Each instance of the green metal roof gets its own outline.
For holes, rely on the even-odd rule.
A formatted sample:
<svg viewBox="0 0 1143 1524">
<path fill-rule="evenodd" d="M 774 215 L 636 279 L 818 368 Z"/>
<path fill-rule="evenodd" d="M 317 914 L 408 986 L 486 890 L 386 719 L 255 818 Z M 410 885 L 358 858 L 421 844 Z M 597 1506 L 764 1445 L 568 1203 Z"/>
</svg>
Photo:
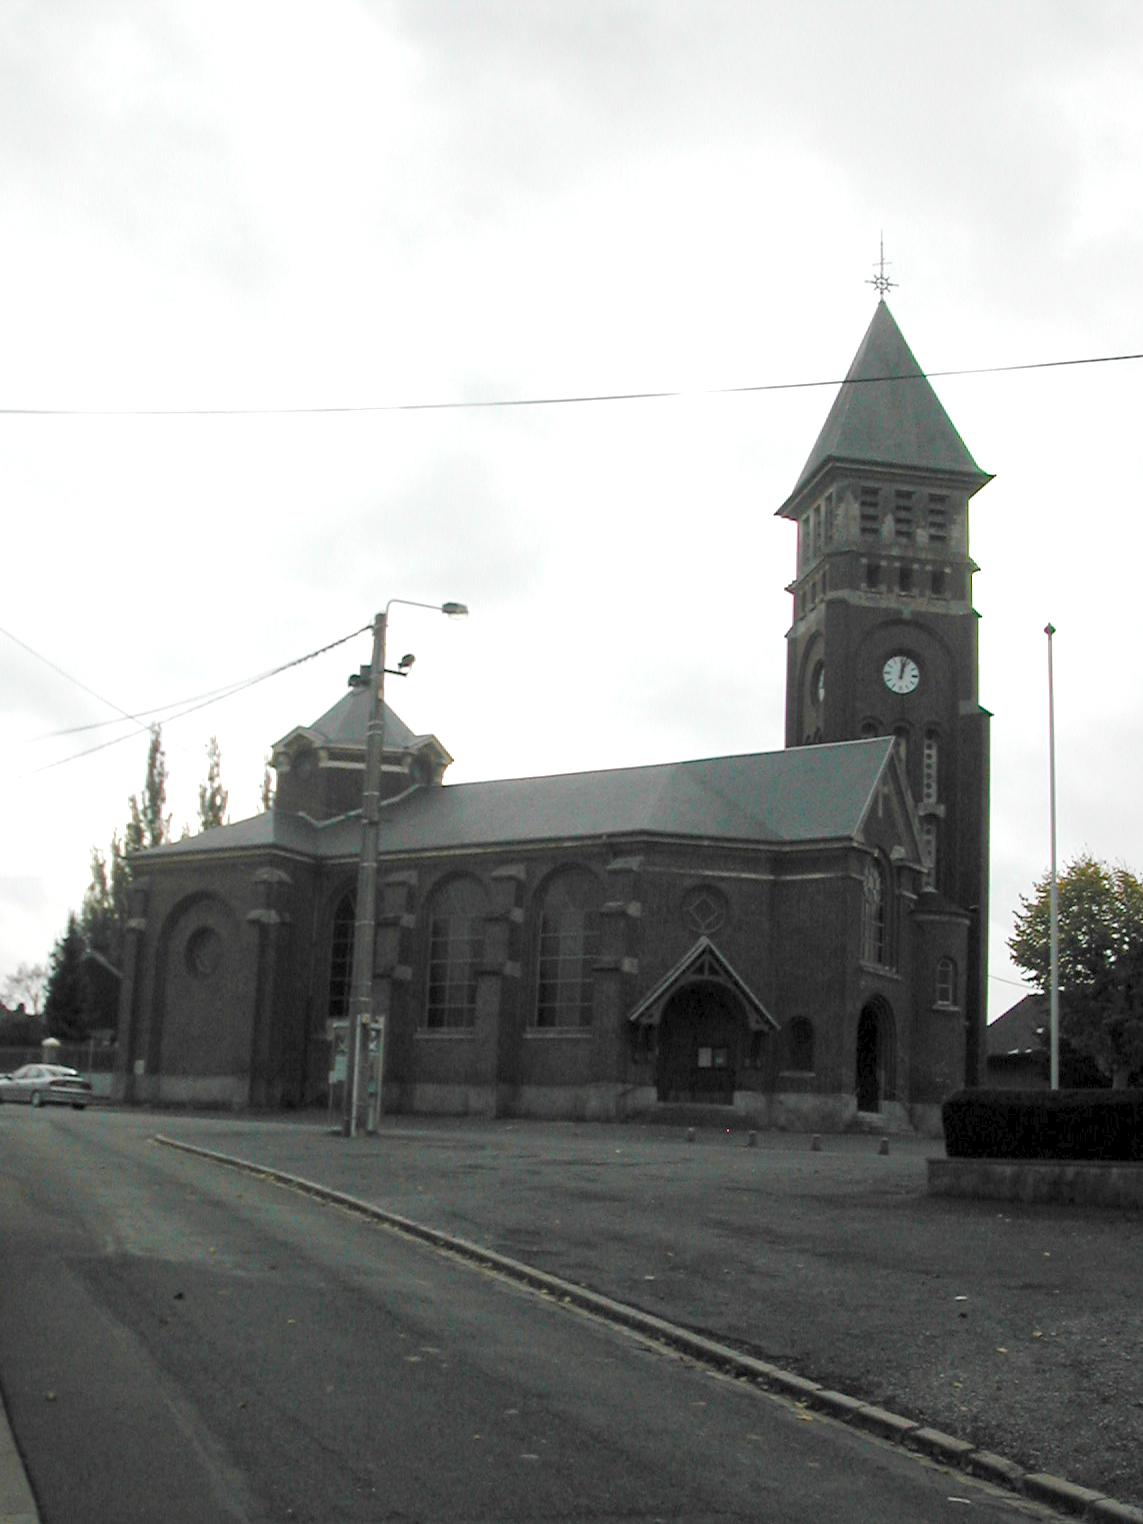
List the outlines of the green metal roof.
<svg viewBox="0 0 1143 1524">
<path fill-rule="evenodd" d="M 839 392 L 791 496 L 778 512 L 785 513 L 804 487 L 829 460 L 896 466 L 957 475 L 981 485 L 991 479 L 975 462 L 909 348 L 884 299 L 879 304 Z"/>
<path fill-rule="evenodd" d="M 692 761 L 560 775 L 416 788 L 382 806 L 381 856 L 629 836 L 682 837 L 716 842 L 776 845 L 855 838 L 859 833 L 878 782 L 889 763 L 894 740 L 880 738 Z M 350 857 L 360 850 L 360 813 L 319 825 L 277 810 L 146 853 L 149 859 L 276 847 L 316 858 Z"/>
</svg>

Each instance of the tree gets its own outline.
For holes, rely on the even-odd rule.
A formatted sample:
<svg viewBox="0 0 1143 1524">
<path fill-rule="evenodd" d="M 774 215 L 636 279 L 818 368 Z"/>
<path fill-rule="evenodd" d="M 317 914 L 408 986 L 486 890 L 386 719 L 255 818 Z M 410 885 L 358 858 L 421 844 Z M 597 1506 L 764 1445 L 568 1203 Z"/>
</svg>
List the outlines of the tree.
<svg viewBox="0 0 1143 1524">
<path fill-rule="evenodd" d="M 274 777 L 272 773 L 270 759 L 266 758 L 264 769 L 264 773 L 261 791 L 261 812 L 268 812 L 274 807 L 275 789 Z"/>
<path fill-rule="evenodd" d="M 1089 1054 L 1117 1087 L 1126 1085 L 1132 1072 L 1143 1068 L 1143 883 L 1123 865 L 1110 866 L 1085 853 L 1068 864 L 1058 881 L 1060 1030 L 1079 1052 Z M 1043 875 L 1029 896 L 1022 896 L 1009 945 L 1014 961 L 1047 993 L 1050 977 L 1050 874 Z"/>
<path fill-rule="evenodd" d="M 164 814 L 166 799 L 167 771 L 161 736 L 161 727 L 157 725 L 151 728 L 146 773 L 142 800 L 132 794 L 129 803 L 130 814 L 127 829 L 126 845 L 129 853 L 144 847 L 150 848 L 159 846 L 170 839 L 170 816 Z"/>
<path fill-rule="evenodd" d="M 43 963 L 32 964 L 21 963 L 13 974 L 9 975 L 5 981 L 3 999 L 7 1006 L 24 1005 L 33 1016 L 38 1016 L 47 979 L 47 969 Z"/>
<path fill-rule="evenodd" d="M 69 914 L 66 931 L 57 941 L 52 952 L 45 1001 L 44 1013 L 49 1034 L 67 1042 L 82 1039 L 89 1025 L 86 992 L 83 974 L 84 939 L 76 915 Z"/>
<path fill-rule="evenodd" d="M 228 791 L 222 787 L 220 750 L 217 737 L 212 736 L 207 746 L 208 770 L 206 783 L 199 786 L 199 810 L 200 828 L 204 831 L 225 824 L 228 800 Z"/>
</svg>

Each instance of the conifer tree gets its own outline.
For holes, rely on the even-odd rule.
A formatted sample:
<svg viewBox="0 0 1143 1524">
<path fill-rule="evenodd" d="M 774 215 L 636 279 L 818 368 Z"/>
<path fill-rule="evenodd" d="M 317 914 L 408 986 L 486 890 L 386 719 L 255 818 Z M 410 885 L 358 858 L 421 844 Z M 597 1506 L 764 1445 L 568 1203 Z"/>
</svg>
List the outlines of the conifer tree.
<svg viewBox="0 0 1143 1524">
<path fill-rule="evenodd" d="M 52 951 L 44 1009 L 44 1013 L 49 1034 L 65 1041 L 76 1041 L 83 1037 L 89 1024 L 82 962 L 85 946 L 78 920 L 74 913 L 69 913 L 66 931 L 57 941 Z"/>
</svg>

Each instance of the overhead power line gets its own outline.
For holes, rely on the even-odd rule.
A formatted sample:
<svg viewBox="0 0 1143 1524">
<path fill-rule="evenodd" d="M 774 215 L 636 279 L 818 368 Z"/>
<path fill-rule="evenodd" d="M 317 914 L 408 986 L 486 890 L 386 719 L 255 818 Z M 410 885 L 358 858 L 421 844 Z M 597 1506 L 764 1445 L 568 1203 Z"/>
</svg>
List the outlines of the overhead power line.
<svg viewBox="0 0 1143 1524">
<path fill-rule="evenodd" d="M 633 401 L 665 400 L 691 396 L 720 396 L 834 387 L 846 384 L 867 385 L 1065 368 L 1143 360 L 1143 351 L 1001 365 L 920 372 L 907 376 L 894 375 L 751 384 L 737 386 L 487 399 L 339 405 L 170 408 L 72 408 L 0 407 L 0 416 L 121 418 L 132 417 L 211 417 L 379 414 L 402 412 L 522 408 Z"/>
<path fill-rule="evenodd" d="M 312 660 L 335 649 L 371 629 L 371 624 L 366 624 L 323 646 L 254 676 L 240 681 L 189 701 L 182 701 L 182 705 L 164 705 L 142 713 L 153 715 L 161 713 L 167 715 L 163 723 L 171 723 Z M 68 755 L 33 770 L 38 773 L 55 769 L 118 744 L 131 736 L 120 735 Z M 74 682 L 79 682 L 57 668 L 63 676 Z M 125 716 L 137 722 L 137 716 Z"/>
</svg>

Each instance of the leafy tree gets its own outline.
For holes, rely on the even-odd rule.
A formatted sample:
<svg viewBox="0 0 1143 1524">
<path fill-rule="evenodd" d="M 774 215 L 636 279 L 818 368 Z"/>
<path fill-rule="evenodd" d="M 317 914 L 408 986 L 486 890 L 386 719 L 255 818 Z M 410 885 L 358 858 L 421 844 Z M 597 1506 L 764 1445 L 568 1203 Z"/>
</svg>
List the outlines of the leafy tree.
<svg viewBox="0 0 1143 1524">
<path fill-rule="evenodd" d="M 119 938 L 111 887 L 111 877 L 107 859 L 98 848 L 93 848 L 91 855 L 91 879 L 81 907 L 79 922 L 87 947 L 97 951 L 110 960 L 118 964 Z"/>
<path fill-rule="evenodd" d="M 200 826 L 203 831 L 225 824 L 228 800 L 228 791 L 222 787 L 220 750 L 217 737 L 212 736 L 207 747 L 208 771 L 206 783 L 199 786 L 199 812 Z"/>
<path fill-rule="evenodd" d="M 261 791 L 261 812 L 268 812 L 273 808 L 275 793 L 275 785 L 269 757 L 267 758 L 264 767 L 264 773 Z"/>
<path fill-rule="evenodd" d="M 161 727 L 156 725 L 151 728 L 146 775 L 142 799 L 132 794 L 129 803 L 130 814 L 127 829 L 127 849 L 129 853 L 144 847 L 149 848 L 160 846 L 170 839 L 170 816 L 163 813 L 166 801 L 167 770 L 161 735 Z"/>
<path fill-rule="evenodd" d="M 9 1006 L 23 1005 L 34 1017 L 39 1014 L 47 978 L 47 969 L 43 963 L 31 964 L 21 963 L 13 974 L 9 975 L 5 981 L 3 997 L 4 1003 Z"/>
<path fill-rule="evenodd" d="M 89 1024 L 86 991 L 83 974 L 84 940 L 77 917 L 69 913 L 66 931 L 57 941 L 52 952 L 45 999 L 44 1013 L 49 1034 L 65 1041 L 74 1041 L 82 1038 Z"/>
<path fill-rule="evenodd" d="M 1110 866 L 1085 853 L 1067 865 L 1058 882 L 1060 1014 L 1061 1038 L 1067 1038 L 1078 1052 L 1090 1055 L 1116 1087 L 1126 1085 L 1132 1072 L 1143 1068 L 1143 883 L 1123 865 Z M 1050 874 L 1043 875 L 1029 896 L 1022 896 L 1009 945 L 1014 961 L 1047 993 L 1050 979 Z"/>
</svg>

